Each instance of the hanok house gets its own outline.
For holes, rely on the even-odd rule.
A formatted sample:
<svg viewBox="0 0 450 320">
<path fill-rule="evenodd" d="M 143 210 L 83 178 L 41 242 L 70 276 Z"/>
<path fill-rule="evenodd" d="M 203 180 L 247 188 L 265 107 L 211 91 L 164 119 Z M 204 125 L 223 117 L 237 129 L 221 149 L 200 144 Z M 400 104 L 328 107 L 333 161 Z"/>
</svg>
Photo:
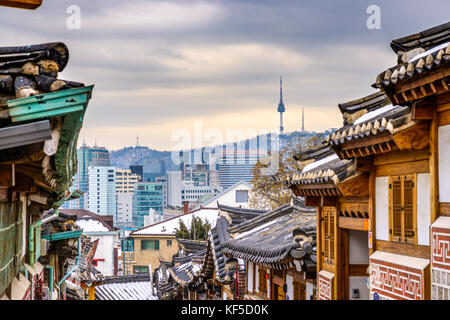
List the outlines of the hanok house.
<svg viewBox="0 0 450 320">
<path fill-rule="evenodd" d="M 206 250 L 205 248 L 201 250 L 190 254 L 186 256 L 175 257 L 172 262 L 173 266 L 167 270 L 170 276 L 168 282 L 174 282 L 175 284 L 172 290 L 172 295 L 171 299 L 196 300 L 206 300 L 206 283 L 202 282 L 200 275 L 202 264 L 204 260 Z"/>
<path fill-rule="evenodd" d="M 446 156 L 448 147 L 449 123 L 446 112 L 450 101 L 448 90 L 450 24 L 448 23 L 419 33 L 392 41 L 391 46 L 398 55 L 397 65 L 385 71 L 378 76 L 374 87 L 383 90 L 366 97 L 348 102 L 339 106 L 344 118 L 344 126 L 331 134 L 325 146 L 311 151 L 312 158 L 318 156 L 312 164 L 303 168 L 301 174 L 294 175 L 289 181 L 294 192 L 306 196 L 306 203 L 317 205 L 319 229 L 318 282 L 320 299 L 346 299 L 362 295 L 362 280 L 352 281 L 351 274 L 368 277 L 369 299 L 436 299 L 448 298 L 448 287 L 443 280 L 449 271 L 442 243 L 446 242 L 448 221 L 446 176 L 448 164 Z M 352 267 L 353 259 L 359 251 L 359 257 L 368 257 L 366 262 L 358 261 L 357 267 Z M 327 146 L 334 150 L 334 155 L 322 158 Z M 367 232 L 367 241 L 361 235 L 347 229 Z M 307 156 L 300 155 L 299 160 L 305 164 Z M 362 248 L 363 243 L 367 243 L 367 255 Z M 341 165 L 350 169 L 343 173 Z M 363 272 L 367 262 L 368 274 Z"/>
<path fill-rule="evenodd" d="M 81 196 L 78 192 L 68 193 L 77 166 L 76 149 L 78 136 L 93 86 L 85 86 L 80 83 L 57 79 L 58 75 L 67 65 L 69 54 L 67 47 L 62 43 L 49 43 L 47 44 L 0 48 L 0 56 L 2 61 L 0 68 L 0 241 L 4 247 L 0 252 L 0 297 L 10 299 L 42 299 L 44 287 L 49 288 L 48 267 L 39 261 L 41 250 L 45 252 L 45 241 L 40 240 L 43 211 L 54 207 L 54 214 L 58 215 L 58 207 L 68 199 Z"/>
<path fill-rule="evenodd" d="M 233 236 L 221 246 L 225 255 L 243 261 L 245 270 L 244 288 L 242 294 L 243 298 L 247 300 L 311 300 L 314 296 L 316 272 L 316 238 L 316 210 L 312 208 L 306 208 L 300 199 L 294 198 L 291 203 L 261 214 L 256 217 L 229 228 Z"/>
<path fill-rule="evenodd" d="M 203 221 L 207 221 L 212 225 L 214 225 L 218 215 L 218 208 L 200 208 L 192 211 L 145 227 L 131 232 L 128 239 L 132 241 L 132 251 L 133 261 L 132 265 L 133 269 L 133 274 L 150 272 L 149 265 L 153 271 L 160 266 L 161 261 L 171 262 L 173 257 L 178 251 L 178 241 L 176 237 L 176 232 L 180 225 L 181 220 L 189 229 L 193 218 L 199 218 Z"/>
<path fill-rule="evenodd" d="M 205 257 L 202 266 L 200 274 L 200 281 L 206 284 L 206 300 L 237 300 L 242 299 L 245 291 L 245 275 L 244 260 L 224 255 L 224 243 L 232 237 L 229 228 L 250 219 L 254 218 L 267 211 L 233 207 L 222 205 L 218 203 L 219 211 L 219 216 L 214 227 L 210 231 L 207 241 Z"/>
<path fill-rule="evenodd" d="M 383 298 L 404 299 L 450 299 L 450 253 L 447 246 L 450 236 L 450 97 L 449 87 L 450 67 L 450 22 L 430 29 L 392 41 L 391 46 L 398 58 L 396 65 L 379 74 L 373 86 L 386 93 L 393 105 L 407 106 L 409 110 L 408 118 L 400 127 L 388 132 L 385 138 L 394 142 L 396 148 L 385 155 L 373 155 L 370 163 L 371 173 L 375 178 L 370 187 L 373 191 L 373 202 L 375 216 L 372 222 L 372 229 L 376 239 L 370 260 L 371 274 L 371 296 Z M 384 196 L 388 203 L 382 202 Z M 385 276 L 389 273 L 391 278 Z"/>
</svg>

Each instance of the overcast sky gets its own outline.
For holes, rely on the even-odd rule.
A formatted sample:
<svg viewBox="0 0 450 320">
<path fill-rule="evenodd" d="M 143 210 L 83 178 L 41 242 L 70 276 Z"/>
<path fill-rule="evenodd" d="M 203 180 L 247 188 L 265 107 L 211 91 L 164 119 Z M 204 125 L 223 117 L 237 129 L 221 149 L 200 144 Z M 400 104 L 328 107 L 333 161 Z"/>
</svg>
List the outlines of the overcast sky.
<svg viewBox="0 0 450 320">
<path fill-rule="evenodd" d="M 203 130 L 217 129 L 223 132 L 228 129 L 278 130 L 279 116 L 276 110 L 279 98 L 279 76 L 283 75 L 283 98 L 286 109 L 284 116 L 285 132 L 299 130 L 301 126 L 301 107 L 305 107 L 305 129 L 321 131 L 342 125 L 342 120 L 336 104 L 375 92 L 370 86 L 375 80 L 377 74 L 396 63 L 396 57 L 389 45 L 391 40 L 449 21 L 450 4 L 449 0 L 423 1 L 339 1 L 333 0 L 311 1 L 256 0 L 240 1 L 205 1 L 91 0 L 87 1 L 43 0 L 43 5 L 35 11 L 1 8 L 1 42 L 3 46 L 59 41 L 66 43 L 70 52 L 69 64 L 59 78 L 95 84 L 93 95 L 88 107 L 80 137 L 80 142 L 95 143 L 114 149 L 136 144 L 136 135 L 142 145 L 161 150 L 170 150 L 177 146 L 171 137 L 176 129 L 185 129 L 193 133 L 195 122 L 201 123 Z M 367 29 L 367 6 L 378 5 L 381 13 L 381 29 Z M 68 29 L 66 20 L 72 16 L 66 9 L 72 5 L 77 5 L 81 12 L 80 29 Z"/>
</svg>

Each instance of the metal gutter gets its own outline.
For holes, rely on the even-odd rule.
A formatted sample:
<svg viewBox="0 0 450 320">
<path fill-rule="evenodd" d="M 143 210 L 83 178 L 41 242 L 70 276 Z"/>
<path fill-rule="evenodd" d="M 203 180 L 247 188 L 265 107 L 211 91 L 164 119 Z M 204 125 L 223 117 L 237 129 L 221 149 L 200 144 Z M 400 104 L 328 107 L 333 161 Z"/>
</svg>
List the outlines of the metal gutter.
<svg viewBox="0 0 450 320">
<path fill-rule="evenodd" d="M 49 265 L 45 265 L 45 268 L 49 269 L 50 275 L 49 284 L 50 296 L 50 300 L 53 300 L 53 289 L 54 275 L 54 271 L 53 266 Z"/>
</svg>

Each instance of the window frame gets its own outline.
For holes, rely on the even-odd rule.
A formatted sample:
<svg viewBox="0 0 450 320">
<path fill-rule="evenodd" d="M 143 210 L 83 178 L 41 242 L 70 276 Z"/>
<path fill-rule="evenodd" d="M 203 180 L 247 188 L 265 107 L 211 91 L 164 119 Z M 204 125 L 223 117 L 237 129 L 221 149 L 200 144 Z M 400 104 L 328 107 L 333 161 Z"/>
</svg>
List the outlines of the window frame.
<svg viewBox="0 0 450 320">
<path fill-rule="evenodd" d="M 417 173 L 413 174 L 407 174 L 391 176 L 388 177 L 388 203 L 389 225 L 389 241 L 393 243 L 413 244 L 418 245 L 417 228 Z M 405 181 L 412 181 L 413 184 L 411 190 L 412 192 L 411 197 L 412 205 L 411 203 L 412 227 L 413 236 L 409 237 L 405 236 L 405 189 Z M 394 234 L 394 205 L 394 182 L 398 182 L 399 180 L 401 184 L 400 191 L 400 203 L 397 204 L 401 206 L 400 219 L 400 237 Z"/>
<path fill-rule="evenodd" d="M 335 244 L 336 240 L 336 229 L 337 211 L 337 207 L 322 207 L 321 214 L 321 248 L 322 254 L 323 264 L 333 266 L 336 260 Z"/>
<path fill-rule="evenodd" d="M 141 239 L 141 250 L 155 251 L 159 251 L 160 247 L 160 245 L 159 240 L 153 239 Z M 144 248 L 143 244 L 147 241 L 155 243 L 154 244 L 153 248 Z"/>
</svg>

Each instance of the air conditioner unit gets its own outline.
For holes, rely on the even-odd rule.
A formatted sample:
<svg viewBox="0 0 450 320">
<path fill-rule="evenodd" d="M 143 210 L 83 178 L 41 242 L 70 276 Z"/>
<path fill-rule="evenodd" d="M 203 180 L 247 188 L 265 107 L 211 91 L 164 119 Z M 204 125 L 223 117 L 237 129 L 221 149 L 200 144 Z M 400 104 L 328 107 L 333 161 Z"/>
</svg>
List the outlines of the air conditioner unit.
<svg viewBox="0 0 450 320">
<path fill-rule="evenodd" d="M 42 300 L 50 300 L 50 291 L 49 287 L 45 286 L 44 286 L 42 290 L 43 296 L 42 295 Z"/>
</svg>

